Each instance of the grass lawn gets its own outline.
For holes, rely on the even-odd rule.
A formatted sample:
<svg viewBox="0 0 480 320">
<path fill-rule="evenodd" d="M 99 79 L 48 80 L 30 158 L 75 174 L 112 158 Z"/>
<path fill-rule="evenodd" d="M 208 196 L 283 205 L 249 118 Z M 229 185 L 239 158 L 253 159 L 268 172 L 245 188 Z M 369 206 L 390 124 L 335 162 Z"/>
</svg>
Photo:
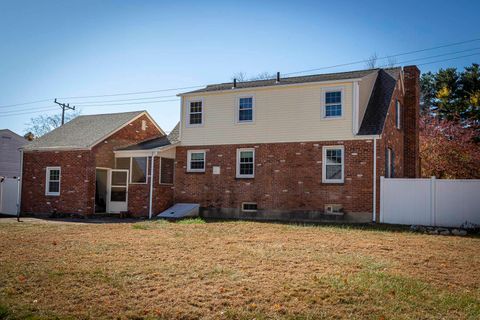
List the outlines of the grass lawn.
<svg viewBox="0 0 480 320">
<path fill-rule="evenodd" d="M 302 226 L 247 222 L 186 223 L 151 222 L 95 224 L 25 219 L 21 224 L 12 219 L 0 219 L 0 319 L 102 318 L 129 319 L 154 318 L 261 319 L 265 318 L 292 319 L 344 318 L 371 319 L 480 319 L 480 238 L 434 236 L 404 232 L 331 226 Z"/>
</svg>

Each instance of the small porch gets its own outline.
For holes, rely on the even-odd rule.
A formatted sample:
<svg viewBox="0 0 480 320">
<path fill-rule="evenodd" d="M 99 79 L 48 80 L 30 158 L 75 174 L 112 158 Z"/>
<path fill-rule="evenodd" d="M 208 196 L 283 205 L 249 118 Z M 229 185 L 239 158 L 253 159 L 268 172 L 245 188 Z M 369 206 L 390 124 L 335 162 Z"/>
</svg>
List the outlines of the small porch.
<svg viewBox="0 0 480 320">
<path fill-rule="evenodd" d="M 161 137 L 122 149 L 113 152 L 115 159 L 113 168 L 95 167 L 95 199 L 94 214 L 115 214 L 151 218 L 157 213 L 161 212 L 173 204 L 174 165 L 176 144 L 171 144 L 167 137 Z"/>
</svg>

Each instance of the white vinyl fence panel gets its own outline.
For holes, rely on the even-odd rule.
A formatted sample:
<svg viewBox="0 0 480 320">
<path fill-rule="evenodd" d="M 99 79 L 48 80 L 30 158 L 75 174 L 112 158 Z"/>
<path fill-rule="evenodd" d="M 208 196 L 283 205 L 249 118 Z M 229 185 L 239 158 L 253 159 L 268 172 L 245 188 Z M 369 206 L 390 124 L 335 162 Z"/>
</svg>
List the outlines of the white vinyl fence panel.
<svg viewBox="0 0 480 320">
<path fill-rule="evenodd" d="M 19 208 L 20 198 L 19 200 L 20 192 L 19 194 L 20 186 L 20 180 L 15 178 L 5 178 L 0 184 L 0 213 L 8 215 L 17 215 Z"/>
<path fill-rule="evenodd" d="M 466 222 L 480 224 L 480 180 L 438 180 L 434 178 L 428 179 L 386 179 L 382 177 L 381 180 L 380 223 L 415 225 L 453 227 L 458 227 Z"/>
</svg>

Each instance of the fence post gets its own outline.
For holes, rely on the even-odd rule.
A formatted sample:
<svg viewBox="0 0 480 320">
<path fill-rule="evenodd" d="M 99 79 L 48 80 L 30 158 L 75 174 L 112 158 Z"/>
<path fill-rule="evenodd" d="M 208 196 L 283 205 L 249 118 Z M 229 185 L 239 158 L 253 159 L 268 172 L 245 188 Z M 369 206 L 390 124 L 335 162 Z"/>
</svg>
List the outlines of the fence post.
<svg viewBox="0 0 480 320">
<path fill-rule="evenodd" d="M 432 226 L 436 226 L 436 177 L 434 176 L 432 176 L 430 182 L 431 180 L 430 187 L 430 223 Z"/>
<path fill-rule="evenodd" d="M 380 179 L 380 215 L 379 220 L 380 218 L 380 223 L 384 223 L 384 197 L 385 199 L 384 188 L 385 180 L 384 176 L 381 176 Z"/>
</svg>

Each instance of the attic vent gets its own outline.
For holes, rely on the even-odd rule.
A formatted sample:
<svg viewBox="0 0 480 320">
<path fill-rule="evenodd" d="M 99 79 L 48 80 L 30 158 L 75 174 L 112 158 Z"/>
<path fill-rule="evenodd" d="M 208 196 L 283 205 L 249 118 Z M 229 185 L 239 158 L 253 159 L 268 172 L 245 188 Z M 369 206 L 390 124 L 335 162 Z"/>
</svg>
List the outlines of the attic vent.
<svg viewBox="0 0 480 320">
<path fill-rule="evenodd" d="M 242 203 L 242 211 L 245 212 L 256 212 L 257 210 L 257 203 L 249 202 L 244 202 L 246 203 Z"/>
<path fill-rule="evenodd" d="M 336 215 L 343 215 L 343 206 L 340 204 L 326 204 L 325 207 L 325 214 Z"/>
<path fill-rule="evenodd" d="M 145 131 L 147 127 L 147 123 L 146 120 L 142 120 L 142 126 L 141 127 L 142 131 Z"/>
</svg>

